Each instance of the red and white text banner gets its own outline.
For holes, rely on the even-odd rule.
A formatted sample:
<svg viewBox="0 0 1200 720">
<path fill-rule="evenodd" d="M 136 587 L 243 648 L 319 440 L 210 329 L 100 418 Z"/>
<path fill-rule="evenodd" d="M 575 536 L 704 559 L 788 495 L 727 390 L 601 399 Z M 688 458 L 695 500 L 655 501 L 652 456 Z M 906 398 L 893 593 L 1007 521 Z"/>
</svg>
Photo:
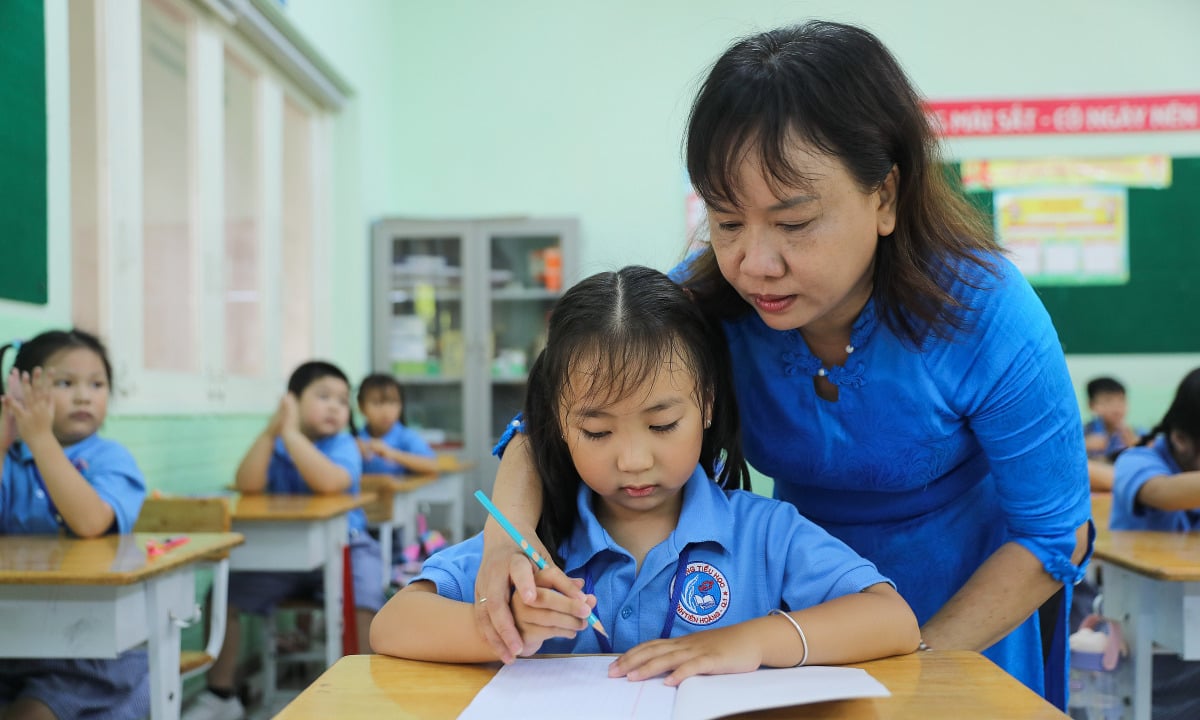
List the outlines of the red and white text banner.
<svg viewBox="0 0 1200 720">
<path fill-rule="evenodd" d="M 1200 130 L 1200 94 L 1177 95 L 1009 100 L 935 101 L 926 103 L 927 114 L 942 136 L 950 137 L 1079 133 L 1114 133 Z"/>
</svg>

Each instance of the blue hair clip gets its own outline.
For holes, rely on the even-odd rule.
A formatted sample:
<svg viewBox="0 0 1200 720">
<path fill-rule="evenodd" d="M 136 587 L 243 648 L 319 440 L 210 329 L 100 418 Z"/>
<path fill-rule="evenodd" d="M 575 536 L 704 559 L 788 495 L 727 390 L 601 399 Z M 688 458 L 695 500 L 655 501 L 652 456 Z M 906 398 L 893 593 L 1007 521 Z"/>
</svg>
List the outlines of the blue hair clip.
<svg viewBox="0 0 1200 720">
<path fill-rule="evenodd" d="M 16 339 L 11 342 L 11 345 L 15 351 L 19 351 L 23 343 L 23 341 L 19 339 Z"/>
</svg>

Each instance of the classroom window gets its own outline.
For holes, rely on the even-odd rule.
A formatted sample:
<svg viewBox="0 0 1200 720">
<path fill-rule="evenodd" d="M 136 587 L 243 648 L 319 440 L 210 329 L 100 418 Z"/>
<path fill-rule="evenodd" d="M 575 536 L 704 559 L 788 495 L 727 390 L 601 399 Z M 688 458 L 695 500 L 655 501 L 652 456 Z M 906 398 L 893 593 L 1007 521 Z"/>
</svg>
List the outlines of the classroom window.
<svg viewBox="0 0 1200 720">
<path fill-rule="evenodd" d="M 233 5 L 196 0 L 69 2 L 62 31 L 69 74 L 70 132 L 56 149 L 70 159 L 72 322 L 107 339 L 116 378 L 117 415 L 269 411 L 294 364 L 330 349 L 325 346 L 329 284 L 313 270 L 328 254 L 330 186 L 316 179 L 328 164 L 328 119 L 344 100 L 343 86 L 310 51 L 293 45 L 285 17 L 263 15 L 253 3 Z"/>
<path fill-rule="evenodd" d="M 293 98 L 287 97 L 284 102 L 283 119 L 282 203 L 283 211 L 282 253 L 283 275 L 287 280 L 282 287 L 283 300 L 282 355 L 283 372 L 287 373 L 312 356 L 312 300 L 314 284 L 312 242 L 314 228 L 313 195 L 312 129 L 310 116 Z"/>
<path fill-rule="evenodd" d="M 176 5 L 150 0 L 142 5 L 142 24 L 143 232 L 142 272 L 143 276 L 143 360 L 145 369 L 185 372 L 197 370 L 196 333 L 197 285 L 192 276 L 195 270 L 191 216 L 192 181 L 190 119 L 196 112 L 189 102 L 189 18 Z"/>
<path fill-rule="evenodd" d="M 256 377 L 262 375 L 264 353 L 260 275 L 262 257 L 261 226 L 258 220 L 260 175 L 256 169 L 259 157 L 256 136 L 257 116 L 255 98 L 256 71 L 236 54 L 227 50 L 224 57 L 224 209 L 225 213 L 223 267 L 224 279 L 224 365 L 229 374 Z"/>
<path fill-rule="evenodd" d="M 100 275 L 96 270 L 100 260 L 97 238 L 99 189 L 97 127 L 97 85 L 94 64 L 96 53 L 96 19 L 94 3 L 78 3 L 68 15 L 69 73 L 69 100 L 72 120 L 70 127 L 71 162 L 70 166 L 71 208 L 71 288 L 73 324 L 93 332 L 100 332 Z"/>
</svg>

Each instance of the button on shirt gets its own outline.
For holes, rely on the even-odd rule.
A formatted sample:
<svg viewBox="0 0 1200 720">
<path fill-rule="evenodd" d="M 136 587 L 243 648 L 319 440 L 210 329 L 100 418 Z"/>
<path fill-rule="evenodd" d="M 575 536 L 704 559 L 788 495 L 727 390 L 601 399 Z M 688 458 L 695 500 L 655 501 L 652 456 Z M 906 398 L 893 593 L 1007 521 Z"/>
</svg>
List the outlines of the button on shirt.
<svg viewBox="0 0 1200 720">
<path fill-rule="evenodd" d="M 667 539 L 648 552 L 639 573 L 633 556 L 617 545 L 599 523 L 591 508 L 593 494 L 581 485 L 578 503 L 580 517 L 571 535 L 560 549 L 568 576 L 592 579 L 598 604 L 594 611 L 611 635 L 613 652 L 623 652 L 645 641 L 658 638 L 663 628 L 681 551 L 689 549 L 684 585 L 670 634 L 675 637 L 706 629 L 723 627 L 766 615 L 772 608 L 801 609 L 887 581 L 872 564 L 814 524 L 800 516 L 793 506 L 746 492 L 722 490 L 698 467 L 683 489 L 683 504 L 679 524 Z M 469 603 L 474 597 L 474 582 L 482 554 L 482 535 L 432 555 L 416 579 L 434 581 L 441 596 Z M 541 653 L 593 653 L 601 651 L 593 630 L 588 629 L 571 639 L 552 639 L 542 644 Z"/>
<path fill-rule="evenodd" d="M 131 454 L 121 444 L 93 435 L 63 449 L 67 458 L 95 490 L 101 499 L 113 509 L 115 517 L 114 532 L 131 533 L 146 493 L 144 479 Z M 68 527 L 54 506 L 31 452 L 23 442 L 17 442 L 7 451 L 0 486 L 0 534 L 56 534 Z"/>
<path fill-rule="evenodd" d="M 348 432 L 343 432 L 314 441 L 315 447 L 333 462 L 347 471 L 350 477 L 350 486 L 345 493 L 352 495 L 359 494 L 362 471 L 362 457 L 356 442 Z M 267 472 L 267 491 L 271 493 L 288 494 L 314 494 L 297 469 L 281 439 L 277 438 Z M 364 511 L 360 508 L 348 512 L 348 526 L 351 534 L 366 531 L 367 523 Z"/>
</svg>

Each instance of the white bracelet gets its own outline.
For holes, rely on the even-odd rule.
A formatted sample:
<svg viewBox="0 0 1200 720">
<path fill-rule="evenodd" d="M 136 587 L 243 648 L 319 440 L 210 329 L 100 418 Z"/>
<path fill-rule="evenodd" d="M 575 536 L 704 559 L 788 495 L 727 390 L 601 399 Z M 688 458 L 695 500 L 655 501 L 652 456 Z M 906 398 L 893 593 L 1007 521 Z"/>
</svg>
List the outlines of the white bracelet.
<svg viewBox="0 0 1200 720">
<path fill-rule="evenodd" d="M 803 630 L 796 620 L 789 614 L 780 609 L 773 609 L 767 614 L 781 616 L 788 620 L 795 629 L 801 640 L 803 647 L 803 654 L 801 659 L 796 665 L 796 667 L 803 666 L 807 661 L 809 650 L 807 639 Z"/>
</svg>

